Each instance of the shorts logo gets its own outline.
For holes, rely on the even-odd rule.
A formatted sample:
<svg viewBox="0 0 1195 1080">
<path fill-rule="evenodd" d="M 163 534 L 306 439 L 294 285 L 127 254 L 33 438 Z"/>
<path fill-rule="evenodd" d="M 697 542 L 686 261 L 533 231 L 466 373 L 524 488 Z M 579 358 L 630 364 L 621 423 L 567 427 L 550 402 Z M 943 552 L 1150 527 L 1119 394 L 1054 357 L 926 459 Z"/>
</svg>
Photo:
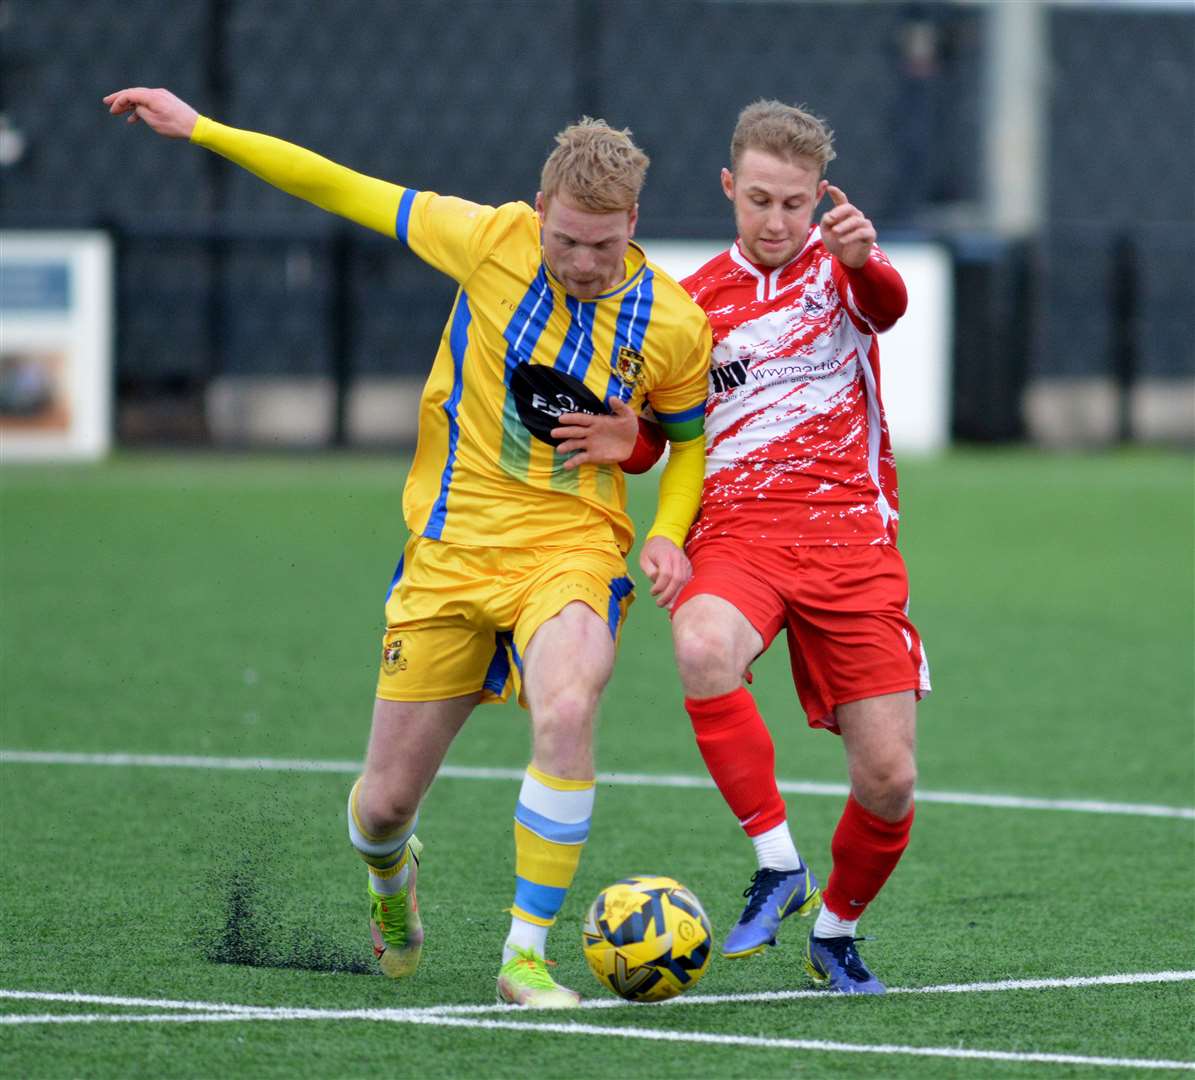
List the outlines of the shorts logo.
<svg viewBox="0 0 1195 1080">
<path fill-rule="evenodd" d="M 643 370 L 645 359 L 642 354 L 630 347 L 624 345 L 619 348 L 614 366 L 615 374 L 626 386 L 631 387 L 635 386 Z"/>
<path fill-rule="evenodd" d="M 408 665 L 407 661 L 402 655 L 402 639 L 396 639 L 384 645 L 382 660 L 383 669 L 387 675 L 393 675 L 400 671 L 405 671 Z"/>
</svg>

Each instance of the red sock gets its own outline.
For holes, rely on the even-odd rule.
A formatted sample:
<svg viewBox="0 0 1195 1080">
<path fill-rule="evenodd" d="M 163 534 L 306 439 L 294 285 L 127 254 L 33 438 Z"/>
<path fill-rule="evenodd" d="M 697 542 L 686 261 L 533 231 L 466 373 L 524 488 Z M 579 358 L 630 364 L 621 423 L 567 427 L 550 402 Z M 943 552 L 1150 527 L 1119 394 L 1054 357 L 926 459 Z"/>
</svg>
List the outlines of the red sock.
<svg viewBox="0 0 1195 1080">
<path fill-rule="evenodd" d="M 832 870 L 822 900 L 832 913 L 845 920 L 857 920 L 882 887 L 899 861 L 907 845 L 914 816 L 913 808 L 901 821 L 889 822 L 868 811 L 850 795 L 831 842 Z"/>
<path fill-rule="evenodd" d="M 774 774 L 775 757 L 772 739 L 749 691 L 741 687 L 730 693 L 716 697 L 700 699 L 686 698 L 685 705 L 694 729 L 699 749 L 710 774 L 725 800 L 749 836 L 756 836 L 782 823 L 786 818 L 786 808 L 777 788 Z"/>
</svg>

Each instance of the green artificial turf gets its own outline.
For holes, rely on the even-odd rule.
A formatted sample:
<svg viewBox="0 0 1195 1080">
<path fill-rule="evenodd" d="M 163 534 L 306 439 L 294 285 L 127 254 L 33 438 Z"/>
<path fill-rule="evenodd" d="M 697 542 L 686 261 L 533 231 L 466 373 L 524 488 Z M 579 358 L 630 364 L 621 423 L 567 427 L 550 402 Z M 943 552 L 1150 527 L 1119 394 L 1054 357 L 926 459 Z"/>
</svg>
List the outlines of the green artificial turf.
<svg viewBox="0 0 1195 1080">
<path fill-rule="evenodd" d="M 0 479 L 0 745 L 8 751 L 198 755 L 330 761 L 330 772 L 0 762 L 0 990 L 332 1010 L 489 1004 L 511 899 L 513 780 L 442 776 L 428 796 L 419 828 L 427 847 L 419 890 L 429 937 L 418 976 L 398 985 L 374 973 L 365 922 L 364 874 L 343 833 L 344 801 L 367 731 L 385 591 L 404 538 L 399 505 L 403 463 L 380 458 L 264 459 L 260 457 L 124 457 L 99 467 L 8 468 Z M 1143 452 L 1074 458 L 1001 451 L 903 462 L 902 541 L 912 580 L 911 614 L 927 643 L 936 691 L 920 708 L 919 754 L 922 790 L 1187 806 L 1195 803 L 1191 466 L 1184 456 Z M 744 962 L 714 958 L 696 993 L 728 1000 L 589 1010 L 573 1015 L 465 1014 L 456 1021 L 571 1025 L 571 1032 L 450 1026 L 451 1015 L 417 1023 L 323 1018 L 191 1023 L 103 1022 L 0 1025 L 0 1071 L 19 1077 L 396 1076 L 1041 1077 L 1125 1074 L 1112 1068 L 632 1038 L 648 1032 L 1147 1059 L 1194 1060 L 1192 982 L 763 1001 L 736 1001 L 735 994 L 808 989 L 799 963 L 806 926 L 787 922 L 778 948 Z M 892 988 L 1195 969 L 1195 832 L 1191 819 L 921 802 L 910 851 L 865 920 L 863 954 Z M 597 890 L 630 872 L 670 873 L 702 898 L 719 939 L 737 916 L 753 863 L 750 847 L 714 790 L 602 783 L 582 867 L 549 943 L 561 981 L 607 1001 L 580 955 L 580 921 Z M 603 772 L 704 776 L 672 672 L 666 620 L 641 590 L 599 721 L 598 768 Z M 782 645 L 756 664 L 753 690 L 774 731 L 781 778 L 841 784 L 842 750 L 834 736 L 808 730 L 796 706 Z M 510 706 L 478 709 L 449 755 L 449 765 L 521 770 L 529 755 L 525 715 Z M 824 880 L 840 796 L 789 795 L 790 820 L 800 849 Z M 177 1008 L 0 998 L 0 1017 L 177 1014 Z M 650 519 L 653 477 L 631 483 L 635 519 Z"/>
</svg>

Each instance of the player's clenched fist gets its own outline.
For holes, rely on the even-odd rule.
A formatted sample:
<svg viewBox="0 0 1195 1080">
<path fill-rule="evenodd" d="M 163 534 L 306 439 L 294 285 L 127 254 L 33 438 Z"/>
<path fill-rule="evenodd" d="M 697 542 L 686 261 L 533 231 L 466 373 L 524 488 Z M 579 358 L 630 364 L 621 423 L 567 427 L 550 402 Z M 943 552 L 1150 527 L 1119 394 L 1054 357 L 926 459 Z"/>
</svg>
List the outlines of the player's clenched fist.
<svg viewBox="0 0 1195 1080">
<path fill-rule="evenodd" d="M 640 565 L 652 583 L 651 594 L 659 607 L 669 608 L 692 575 L 692 566 L 684 551 L 666 537 L 657 535 L 649 538 L 644 542 L 640 552 Z"/>
<path fill-rule="evenodd" d="M 197 112 L 169 91 L 159 88 L 134 87 L 112 93 L 102 99 L 114 116 L 128 114 L 128 123 L 135 123 L 139 118 L 158 134 L 173 138 L 190 138 L 198 117 Z"/>
<path fill-rule="evenodd" d="M 875 228 L 859 209 L 851 204 L 842 190 L 830 184 L 826 190 L 834 205 L 819 221 L 822 240 L 827 251 L 845 265 L 852 268 L 860 268 L 867 260 L 876 239 Z"/>
</svg>

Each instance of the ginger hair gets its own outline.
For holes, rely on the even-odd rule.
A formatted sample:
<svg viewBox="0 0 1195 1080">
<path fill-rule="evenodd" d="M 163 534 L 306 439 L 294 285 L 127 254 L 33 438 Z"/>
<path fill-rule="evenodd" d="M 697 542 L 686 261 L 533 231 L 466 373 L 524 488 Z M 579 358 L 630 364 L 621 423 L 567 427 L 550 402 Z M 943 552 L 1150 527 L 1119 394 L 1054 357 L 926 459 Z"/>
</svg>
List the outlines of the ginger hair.
<svg viewBox="0 0 1195 1080">
<path fill-rule="evenodd" d="M 636 207 L 650 159 L 634 142 L 629 129 L 615 130 L 603 120 L 586 117 L 555 135 L 556 146 L 543 165 L 540 188 L 545 203 L 559 193 L 566 194 L 580 209 L 597 213 L 632 211 Z"/>
</svg>

